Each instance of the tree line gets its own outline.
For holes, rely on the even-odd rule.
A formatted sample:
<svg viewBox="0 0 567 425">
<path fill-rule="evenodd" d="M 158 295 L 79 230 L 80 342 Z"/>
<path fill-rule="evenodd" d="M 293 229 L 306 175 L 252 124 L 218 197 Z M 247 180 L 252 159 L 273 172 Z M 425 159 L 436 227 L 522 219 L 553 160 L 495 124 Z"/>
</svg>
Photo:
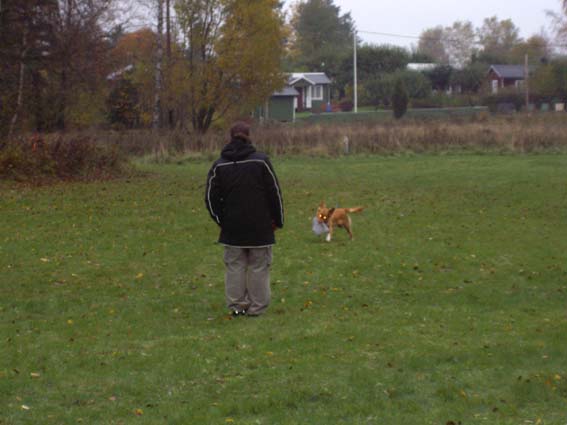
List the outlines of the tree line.
<svg viewBox="0 0 567 425">
<path fill-rule="evenodd" d="M 567 69 L 560 46 L 567 46 L 567 2 L 561 1 L 561 11 L 552 15 L 550 30 L 556 36 L 550 37 L 543 33 L 532 35 L 526 39 L 520 38 L 520 30 L 510 19 L 486 18 L 477 29 L 470 21 L 458 21 L 449 26 L 439 26 L 423 30 L 414 46 L 410 48 L 357 42 L 358 93 L 360 103 L 376 106 L 389 106 L 397 81 L 401 80 L 405 89 L 415 105 L 430 105 L 434 102 L 441 102 L 440 95 L 433 99 L 432 95 L 454 90 L 469 95 L 481 92 L 490 64 L 512 64 L 523 65 L 527 54 L 530 66 L 539 68 L 533 79 L 533 88 L 547 95 L 564 93 L 567 88 L 558 76 Z M 294 40 L 288 55 L 287 70 L 323 70 L 334 80 L 335 97 L 352 97 L 354 24 L 349 13 L 342 14 L 332 1 L 324 0 L 301 1 L 293 8 L 290 22 Z M 434 67 L 419 71 L 408 70 L 408 63 L 433 63 Z M 468 96 L 466 102 L 474 101 Z M 455 101 L 455 96 L 447 101 Z"/>
<path fill-rule="evenodd" d="M 60 131 L 86 127 L 141 128 L 185 127 L 201 132 L 239 116 L 244 116 L 285 84 L 285 73 L 295 71 L 325 72 L 333 81 L 333 98 L 352 98 L 353 49 L 356 26 L 349 12 L 344 14 L 333 0 L 297 0 L 287 12 L 282 2 L 274 0 L 130 0 L 134 9 L 143 1 L 154 11 L 141 28 L 134 30 L 121 20 L 122 0 L 1 0 L 0 8 L 0 135 L 31 131 Z M 362 99 L 369 104 L 387 104 L 396 81 L 402 79 L 410 97 L 418 99 L 457 84 L 465 91 L 478 92 L 487 63 L 520 63 L 526 54 L 536 64 L 549 64 L 557 60 L 554 43 L 565 43 L 567 5 L 562 1 L 562 10 L 551 17 L 558 41 L 552 42 L 543 35 L 534 35 L 525 40 L 519 37 L 519 31 L 512 21 L 487 18 L 479 29 L 468 22 L 456 22 L 450 26 L 425 29 L 415 47 L 408 49 L 385 45 L 365 44 L 356 39 Z M 432 62 L 439 65 L 425 74 L 407 71 L 409 62 Z"/>
<path fill-rule="evenodd" d="M 3 0 L 0 4 L 0 131 L 5 135 L 20 131 L 51 131 L 111 124 L 127 127 L 155 127 L 182 125 L 204 132 L 216 121 L 248 111 L 285 83 L 280 67 L 283 54 L 285 33 L 282 5 L 276 0 L 257 0 L 250 2 L 231 0 L 151 0 L 151 7 L 156 13 L 157 22 L 148 22 L 146 27 L 136 31 L 126 31 L 117 18 L 121 3 L 117 0 Z"/>
</svg>

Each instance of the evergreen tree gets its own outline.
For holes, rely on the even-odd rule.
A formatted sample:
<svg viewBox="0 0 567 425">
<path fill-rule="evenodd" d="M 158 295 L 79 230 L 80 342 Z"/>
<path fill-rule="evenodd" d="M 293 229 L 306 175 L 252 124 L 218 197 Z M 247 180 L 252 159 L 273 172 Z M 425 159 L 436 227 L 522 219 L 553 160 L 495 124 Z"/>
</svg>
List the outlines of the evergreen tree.
<svg viewBox="0 0 567 425">
<path fill-rule="evenodd" d="M 393 92 L 392 97 L 392 104 L 394 116 L 397 120 L 403 117 L 407 111 L 408 104 L 409 100 L 408 94 L 402 79 L 398 78 L 395 83 Z"/>
<path fill-rule="evenodd" d="M 292 48 L 292 62 L 294 66 L 309 71 L 322 71 L 327 73 L 330 77 L 334 77 L 338 74 L 341 63 L 344 57 L 350 57 L 352 53 L 354 26 L 350 13 L 341 14 L 340 7 L 336 6 L 332 0 L 307 0 L 299 2 L 294 10 L 291 23 L 294 34 Z"/>
</svg>

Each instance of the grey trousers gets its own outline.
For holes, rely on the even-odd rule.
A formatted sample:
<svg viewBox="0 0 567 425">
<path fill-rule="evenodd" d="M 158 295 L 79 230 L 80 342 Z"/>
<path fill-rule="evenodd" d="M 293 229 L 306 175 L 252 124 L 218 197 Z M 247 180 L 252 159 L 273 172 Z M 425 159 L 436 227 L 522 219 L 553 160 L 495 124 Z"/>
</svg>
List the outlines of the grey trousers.
<svg viewBox="0 0 567 425">
<path fill-rule="evenodd" d="M 245 248 L 225 246 L 224 256 L 224 260 L 226 268 L 225 277 L 225 292 L 227 307 L 232 310 L 239 310 L 246 309 L 248 315 L 260 315 L 267 309 L 270 302 L 271 293 L 270 288 L 270 268 L 272 261 L 272 247 L 250 248 Z"/>
</svg>

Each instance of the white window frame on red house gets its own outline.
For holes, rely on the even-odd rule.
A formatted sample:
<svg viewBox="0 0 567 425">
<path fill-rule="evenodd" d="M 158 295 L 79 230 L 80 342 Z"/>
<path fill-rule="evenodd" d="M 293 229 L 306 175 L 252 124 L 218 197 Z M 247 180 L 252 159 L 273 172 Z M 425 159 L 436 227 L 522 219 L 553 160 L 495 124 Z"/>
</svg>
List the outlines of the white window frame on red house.
<svg viewBox="0 0 567 425">
<path fill-rule="evenodd" d="M 491 90 L 492 94 L 497 94 L 499 90 L 500 83 L 499 80 L 493 79 L 491 82 Z"/>
</svg>

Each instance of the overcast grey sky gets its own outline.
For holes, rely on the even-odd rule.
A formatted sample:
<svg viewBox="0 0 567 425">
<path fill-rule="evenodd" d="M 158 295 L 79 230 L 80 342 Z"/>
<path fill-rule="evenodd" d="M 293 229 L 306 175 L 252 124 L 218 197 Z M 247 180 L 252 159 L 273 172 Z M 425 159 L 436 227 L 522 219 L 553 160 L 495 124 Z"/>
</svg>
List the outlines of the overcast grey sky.
<svg viewBox="0 0 567 425">
<path fill-rule="evenodd" d="M 422 30 L 440 25 L 449 27 L 455 21 L 470 20 L 475 28 L 481 26 L 484 18 L 496 16 L 500 19 L 511 19 L 520 30 L 520 35 L 525 38 L 535 34 L 539 34 L 544 27 L 550 35 L 551 22 L 546 16 L 546 10 L 552 10 L 558 12 L 560 8 L 560 0 L 335 0 L 334 4 L 340 7 L 342 13 L 350 12 L 358 30 L 414 36 L 419 36 Z M 416 44 L 418 40 L 360 33 L 360 38 L 365 42 L 380 44 L 391 44 L 408 47 Z M 291 4 L 295 0 L 287 0 L 286 4 Z"/>
</svg>

